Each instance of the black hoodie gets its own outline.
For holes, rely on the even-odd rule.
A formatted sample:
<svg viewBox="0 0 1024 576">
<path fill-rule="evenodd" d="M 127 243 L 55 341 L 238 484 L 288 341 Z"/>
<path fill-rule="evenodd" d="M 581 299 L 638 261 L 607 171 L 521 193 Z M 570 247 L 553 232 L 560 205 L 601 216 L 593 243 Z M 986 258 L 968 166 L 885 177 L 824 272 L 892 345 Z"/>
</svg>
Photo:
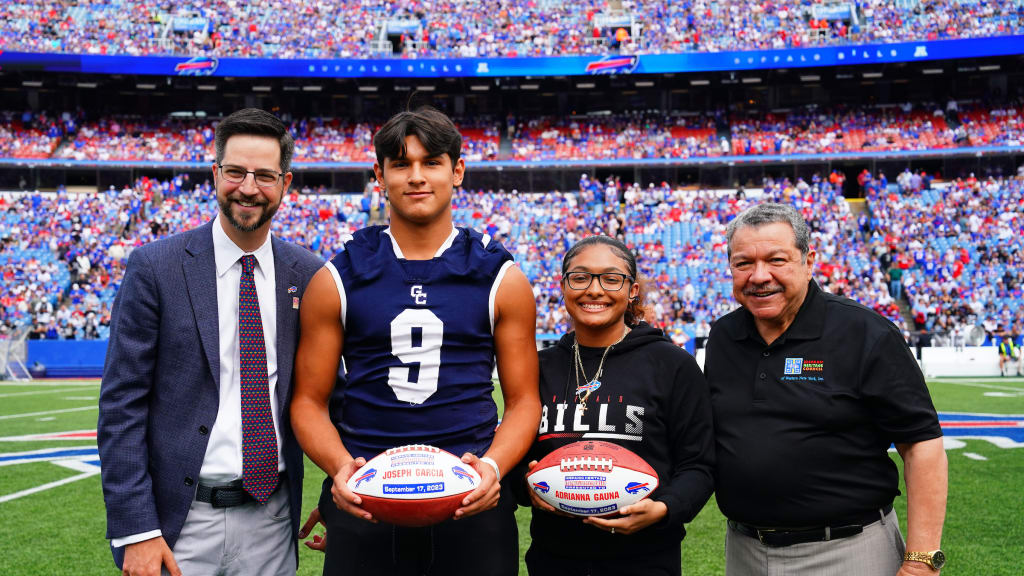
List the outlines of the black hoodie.
<svg viewBox="0 0 1024 576">
<path fill-rule="evenodd" d="M 587 408 L 576 422 L 573 334 L 564 335 L 556 346 L 540 352 L 540 393 L 543 409 L 538 436 L 524 461 L 538 460 L 559 447 L 588 438 L 620 444 L 642 457 L 659 475 L 659 486 L 649 497 L 667 504 L 668 514 L 662 521 L 631 535 L 613 534 L 582 523 L 581 519 L 564 517 L 534 509 L 531 526 L 532 544 L 554 555 L 583 559 L 624 558 L 678 547 L 685 534 L 684 523 L 692 520 L 703 507 L 713 491 L 714 447 L 712 416 L 706 382 L 695 360 L 684 350 L 674 345 L 660 330 L 640 322 L 622 341 L 611 348 L 604 363 L 601 385 L 586 402 Z M 593 378 L 605 348 L 579 347 L 587 376 Z M 522 498 L 526 498 L 525 463 L 514 478 L 510 478 Z"/>
</svg>

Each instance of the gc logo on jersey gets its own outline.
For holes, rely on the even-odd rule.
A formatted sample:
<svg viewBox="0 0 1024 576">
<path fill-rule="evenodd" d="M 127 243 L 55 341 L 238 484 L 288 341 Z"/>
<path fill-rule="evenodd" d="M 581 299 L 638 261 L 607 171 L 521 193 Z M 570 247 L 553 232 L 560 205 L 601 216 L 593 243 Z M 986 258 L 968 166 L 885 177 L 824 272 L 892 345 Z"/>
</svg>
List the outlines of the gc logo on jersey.
<svg viewBox="0 0 1024 576">
<path fill-rule="evenodd" d="M 413 285 L 410 291 L 410 295 L 413 299 L 416 305 L 426 305 L 427 301 L 427 293 L 423 291 L 423 285 Z"/>
<path fill-rule="evenodd" d="M 786 358 L 785 362 L 784 375 L 800 375 L 802 372 L 803 358 Z"/>
</svg>

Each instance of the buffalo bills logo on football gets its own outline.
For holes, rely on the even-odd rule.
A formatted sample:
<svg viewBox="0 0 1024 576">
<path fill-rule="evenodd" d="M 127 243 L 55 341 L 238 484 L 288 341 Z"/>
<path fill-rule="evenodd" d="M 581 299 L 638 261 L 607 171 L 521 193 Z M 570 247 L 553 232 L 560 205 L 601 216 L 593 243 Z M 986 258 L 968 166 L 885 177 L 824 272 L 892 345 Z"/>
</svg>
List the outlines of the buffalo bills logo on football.
<svg viewBox="0 0 1024 576">
<path fill-rule="evenodd" d="M 538 492 L 543 493 L 549 493 L 550 487 L 547 482 L 536 482 L 532 484 L 533 489 Z"/>
<path fill-rule="evenodd" d="M 630 482 L 626 485 L 625 490 L 627 493 L 635 495 L 641 492 L 650 492 L 649 484 L 647 483 Z"/>
<path fill-rule="evenodd" d="M 458 466 L 455 466 L 451 468 L 453 472 L 457 478 L 467 480 L 471 485 L 475 485 L 471 475 L 464 469 Z"/>
<path fill-rule="evenodd" d="M 371 481 L 375 477 L 377 473 L 376 469 L 371 468 L 358 477 L 356 481 L 355 487 L 359 487 L 361 483 Z"/>
</svg>

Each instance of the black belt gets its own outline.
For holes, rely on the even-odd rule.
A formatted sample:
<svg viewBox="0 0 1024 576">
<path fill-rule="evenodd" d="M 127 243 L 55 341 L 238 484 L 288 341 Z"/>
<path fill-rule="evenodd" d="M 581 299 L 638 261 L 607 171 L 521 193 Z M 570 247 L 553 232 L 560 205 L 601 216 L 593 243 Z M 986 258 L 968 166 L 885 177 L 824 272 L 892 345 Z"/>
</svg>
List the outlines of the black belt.
<svg viewBox="0 0 1024 576">
<path fill-rule="evenodd" d="M 196 491 L 195 500 L 211 504 L 215 508 L 233 507 L 256 501 L 244 488 L 242 480 L 236 480 L 225 484 L 217 485 L 209 485 L 199 484 Z M 285 472 L 280 472 L 278 488 L 285 478 Z"/>
<path fill-rule="evenodd" d="M 862 532 L 864 527 L 878 521 L 892 510 L 891 504 L 854 520 L 839 525 L 805 529 L 775 528 L 761 528 L 746 524 L 729 520 L 728 524 L 731 528 L 744 535 L 758 539 L 764 545 L 774 547 L 783 547 L 802 543 L 828 541 L 853 536 Z"/>
</svg>

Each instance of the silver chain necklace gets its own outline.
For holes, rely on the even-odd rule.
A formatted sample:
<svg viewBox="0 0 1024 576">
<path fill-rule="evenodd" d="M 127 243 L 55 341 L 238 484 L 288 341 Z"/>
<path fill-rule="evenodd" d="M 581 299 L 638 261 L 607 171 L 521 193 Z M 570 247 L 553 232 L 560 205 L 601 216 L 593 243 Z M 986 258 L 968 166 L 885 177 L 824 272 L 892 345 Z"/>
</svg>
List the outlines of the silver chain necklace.
<svg viewBox="0 0 1024 576">
<path fill-rule="evenodd" d="M 585 374 L 585 370 L 580 353 L 578 341 L 574 338 L 573 348 L 574 352 L 574 362 L 575 380 L 577 384 L 575 392 L 575 397 L 578 405 L 581 406 L 581 412 L 585 412 L 587 407 L 586 403 L 590 395 L 595 391 L 600 388 L 601 383 L 600 379 L 602 375 L 604 363 L 611 348 L 623 341 L 625 336 L 629 333 L 630 329 L 627 325 L 621 337 L 615 342 L 605 348 L 593 379 L 589 379 Z M 584 384 L 580 384 L 580 377 L 582 374 Z"/>
</svg>

